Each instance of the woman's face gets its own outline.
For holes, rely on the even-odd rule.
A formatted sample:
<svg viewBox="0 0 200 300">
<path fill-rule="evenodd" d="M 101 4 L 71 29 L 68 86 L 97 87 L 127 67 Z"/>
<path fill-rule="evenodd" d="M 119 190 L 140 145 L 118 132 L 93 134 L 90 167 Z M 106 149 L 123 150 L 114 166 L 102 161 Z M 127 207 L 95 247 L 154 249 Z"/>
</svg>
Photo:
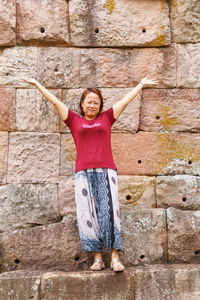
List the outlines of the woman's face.
<svg viewBox="0 0 200 300">
<path fill-rule="evenodd" d="M 82 101 L 82 106 L 84 113 L 84 117 L 87 119 L 91 120 L 95 118 L 99 112 L 100 108 L 101 100 L 100 100 L 98 95 L 92 92 L 91 92 L 87 94 L 83 102 Z"/>
</svg>

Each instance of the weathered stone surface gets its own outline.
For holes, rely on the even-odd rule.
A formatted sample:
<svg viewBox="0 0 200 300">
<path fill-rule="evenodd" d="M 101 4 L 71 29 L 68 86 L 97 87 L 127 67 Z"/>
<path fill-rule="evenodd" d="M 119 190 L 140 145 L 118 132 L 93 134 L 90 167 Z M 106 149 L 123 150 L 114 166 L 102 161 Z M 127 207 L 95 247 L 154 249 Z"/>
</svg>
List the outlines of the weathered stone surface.
<svg viewBox="0 0 200 300">
<path fill-rule="evenodd" d="M 130 207 L 124 206 L 121 209 L 122 238 L 123 248 L 123 260 L 126 265 L 148 264 L 151 263 L 167 263 L 167 242 L 166 219 L 165 209 L 156 209 L 138 208 L 130 209 Z"/>
<path fill-rule="evenodd" d="M 156 193 L 157 207 L 161 207 L 166 208 L 171 206 L 183 209 L 192 210 L 200 210 L 200 177 L 195 176 L 181 175 L 177 175 L 173 176 L 158 176 L 156 179 Z"/>
<path fill-rule="evenodd" d="M 159 265 L 152 265 L 135 269 L 135 300 L 171 300 L 179 299 L 174 297 L 175 291 L 174 273 L 168 265 L 168 267 Z"/>
<path fill-rule="evenodd" d="M 9 184 L 4 186 L 0 186 L 0 231 L 8 229 L 11 227 L 22 227 L 38 225 L 51 223 L 52 222 L 56 222 L 60 218 L 59 214 L 58 203 L 57 190 L 57 186 L 52 184 L 45 185 L 43 184 Z"/>
<path fill-rule="evenodd" d="M 15 0 L 4 0 L 6 1 L 1 1 L 0 6 L 0 46 L 10 46 L 15 45 L 16 39 L 16 35 L 15 31 L 16 27 L 16 13 Z"/>
<path fill-rule="evenodd" d="M 6 182 L 7 163 L 8 143 L 8 133 L 6 132 L 0 132 L 0 182 L 1 184 L 5 184 Z"/>
<path fill-rule="evenodd" d="M 200 265 L 187 265 L 179 264 L 177 265 L 170 265 L 166 266 L 156 265 L 135 268 L 134 283 L 135 281 L 135 300 L 186 300 L 190 299 L 194 300 L 198 300 L 200 295 L 200 288 L 199 284 L 200 276 Z"/>
<path fill-rule="evenodd" d="M 200 75 L 199 71 L 200 67 L 200 61 L 199 57 L 200 49 L 200 44 L 192 44 L 180 45 L 180 44 L 176 47 L 178 47 L 178 52 L 177 73 L 177 86 L 180 87 L 199 88 L 200 86 Z"/>
<path fill-rule="evenodd" d="M 122 131 L 136 132 L 138 129 L 139 123 L 140 103 L 141 97 L 137 96 L 129 105 L 125 111 L 114 124 L 112 128 L 114 132 L 115 131 Z M 131 89 L 109 89 L 103 88 L 101 90 L 104 101 L 104 111 L 112 106 L 118 101 L 122 99 Z M 71 109 L 77 113 L 79 113 L 79 104 L 82 93 L 84 89 L 71 89 L 63 91 L 63 98 L 64 98 L 63 102 Z M 62 131 L 68 131 L 68 128 L 62 120 L 60 125 Z"/>
<path fill-rule="evenodd" d="M 19 132 L 15 133 L 10 133 L 9 151 L 8 160 L 8 168 L 7 183 L 55 183 L 59 182 L 59 170 L 60 148 L 60 134 L 54 133 L 22 133 Z"/>
<path fill-rule="evenodd" d="M 144 89 L 142 96 L 140 116 L 140 124 L 139 129 L 146 131 L 181 131 L 200 132 L 200 111 L 199 90 L 195 89 Z"/>
<path fill-rule="evenodd" d="M 59 206 L 60 214 L 60 215 L 64 216 L 65 215 L 70 211 L 75 211 L 76 207 L 75 201 L 74 186 L 74 177 L 72 176 L 61 176 L 60 179 L 58 187 Z M 66 162 L 65 163 L 66 165 Z"/>
<path fill-rule="evenodd" d="M 79 239 L 78 230 L 76 224 L 75 216 L 69 213 L 62 221 L 54 224 L 40 226 L 36 226 L 31 228 L 17 229 L 2 233 L 1 242 L 1 257 L 2 271 L 21 270 L 21 269 L 32 270 L 50 270 L 71 271 L 75 271 L 79 269 L 84 269 L 88 261 L 86 253 L 82 253 L 82 251 Z"/>
<path fill-rule="evenodd" d="M 0 88 L 1 109 L 0 112 L 0 131 L 12 131 L 16 130 L 15 110 L 15 89 L 11 88 Z"/>
<path fill-rule="evenodd" d="M 167 211 L 168 235 L 168 244 L 169 262 L 185 262 L 200 263 L 200 211 L 187 211 L 179 210 L 175 208 L 168 208 Z"/>
<path fill-rule="evenodd" d="M 126 271 L 117 275 L 110 271 L 102 271 L 100 272 L 81 272 L 77 273 L 73 272 L 65 273 L 60 272 L 50 273 L 45 273 L 42 278 L 41 289 L 42 289 L 41 294 L 43 300 L 47 300 L 54 299 L 64 300 L 68 299 L 73 300 L 81 299 L 86 300 L 93 300 L 106 299 L 110 300 L 114 299 L 119 300 L 121 299 L 126 300 L 132 300 L 134 296 L 134 289 L 133 276 L 130 271 Z"/>
<path fill-rule="evenodd" d="M 144 77 L 148 74 L 150 78 L 155 78 L 160 81 L 159 87 L 176 87 L 176 45 L 164 48 L 136 49 L 131 50 L 102 48 L 92 49 L 81 49 L 80 76 L 80 86 L 84 88 L 88 86 L 105 87 L 103 88 L 112 87 L 133 87 Z"/>
<path fill-rule="evenodd" d="M 40 300 L 40 296 L 41 282 L 42 273 L 30 271 L 17 271 L 13 272 L 7 272 L 3 274 L 0 275 L 0 300 L 28 300 L 26 299 Z"/>
<path fill-rule="evenodd" d="M 80 50 L 75 48 L 54 47 L 38 48 L 38 79 L 45 87 L 52 88 L 79 88 L 79 68 L 80 54 Z"/>
<path fill-rule="evenodd" d="M 70 21 L 72 44 L 80 46 L 150 46 L 160 46 L 169 45 L 171 40 L 170 37 L 169 20 L 168 16 L 169 12 L 167 1 L 160 0 L 155 3 L 154 1 L 140 1 L 128 2 L 124 0 L 119 2 L 117 1 L 105 1 L 101 0 L 92 2 L 78 0 L 80 1 L 71 1 L 69 6 L 70 10 Z"/>
<path fill-rule="evenodd" d="M 55 132 L 59 132 L 59 123 L 60 121 L 58 113 L 52 104 L 45 99 L 38 90 L 34 89 L 17 89 L 16 102 L 16 116 L 17 130 L 22 131 Z M 61 98 L 61 90 L 53 90 L 52 93 L 59 98 Z"/>
<path fill-rule="evenodd" d="M 142 132 L 140 131 L 134 135 L 126 133 L 113 133 L 112 138 L 112 142 L 115 161 L 118 169 L 118 173 L 122 175 L 170 175 L 181 174 L 200 175 L 199 169 L 200 165 L 200 149 L 199 134 L 179 133 L 164 133 Z"/>
<path fill-rule="evenodd" d="M 17 40 L 18 44 L 37 44 L 35 45 L 49 43 L 47 44 L 65 45 L 69 45 L 68 18 L 68 2 L 64 0 L 59 0 L 55 1 L 51 0 L 45 1 L 35 1 L 30 4 L 30 0 L 17 0 Z"/>
<path fill-rule="evenodd" d="M 0 52 L 0 86 L 6 86 L 23 87 L 28 85 L 29 87 L 31 86 L 20 79 L 23 77 L 32 77 L 37 78 L 37 69 L 38 49 L 35 47 L 20 47 L 16 46 L 11 48 L 3 48 Z"/>
<path fill-rule="evenodd" d="M 171 12 L 170 14 L 171 18 L 172 38 L 174 42 L 179 43 L 196 43 L 200 42 L 200 34 L 199 30 L 200 26 L 200 21 L 199 17 L 200 11 L 200 5 L 198 0 L 193 0 L 188 2 L 187 0 L 172 0 L 171 3 Z"/>
<path fill-rule="evenodd" d="M 199 285 L 200 279 L 200 265 L 196 264 L 197 265 L 188 266 L 186 265 L 175 269 L 175 277 L 176 293 L 174 299 L 181 300 L 186 300 L 190 299 L 192 300 L 196 300 L 200 299 L 200 283 Z"/>
<path fill-rule="evenodd" d="M 154 208 L 156 207 L 155 186 L 155 177 L 139 176 L 130 176 L 122 175 L 118 177 L 119 185 L 119 197 L 120 203 L 131 206 L 137 207 L 145 207 Z"/>
<path fill-rule="evenodd" d="M 72 175 L 74 174 L 76 157 L 76 151 L 74 142 L 72 137 L 71 134 L 62 134 L 61 137 L 61 153 L 60 160 L 61 158 L 60 165 L 60 176 L 65 176 Z"/>
</svg>

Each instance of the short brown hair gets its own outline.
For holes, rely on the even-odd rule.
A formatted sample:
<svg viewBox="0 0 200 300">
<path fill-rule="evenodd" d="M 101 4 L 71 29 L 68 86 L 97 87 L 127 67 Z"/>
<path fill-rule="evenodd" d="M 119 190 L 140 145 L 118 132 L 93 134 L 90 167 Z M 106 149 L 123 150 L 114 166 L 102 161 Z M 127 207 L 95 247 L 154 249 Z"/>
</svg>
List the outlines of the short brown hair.
<svg viewBox="0 0 200 300">
<path fill-rule="evenodd" d="M 84 90 L 81 97 L 79 105 L 80 112 L 81 116 L 84 116 L 84 112 L 82 106 L 82 104 L 85 98 L 88 94 L 92 92 L 98 95 L 98 96 L 100 100 L 100 108 L 98 113 L 97 116 L 100 114 L 103 108 L 103 97 L 101 93 L 101 91 L 96 88 L 88 88 Z"/>
</svg>

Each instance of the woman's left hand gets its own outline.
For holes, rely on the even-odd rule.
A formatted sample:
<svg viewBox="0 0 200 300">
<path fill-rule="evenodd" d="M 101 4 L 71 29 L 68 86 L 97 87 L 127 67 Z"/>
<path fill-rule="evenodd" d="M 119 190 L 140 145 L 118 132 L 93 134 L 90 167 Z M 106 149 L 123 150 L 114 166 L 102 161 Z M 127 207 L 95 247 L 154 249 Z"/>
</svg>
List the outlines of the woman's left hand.
<svg viewBox="0 0 200 300">
<path fill-rule="evenodd" d="M 144 78 L 140 81 L 141 84 L 146 87 L 147 86 L 155 86 L 159 84 L 159 81 L 158 81 L 154 79 L 149 79 L 148 76 Z"/>
</svg>

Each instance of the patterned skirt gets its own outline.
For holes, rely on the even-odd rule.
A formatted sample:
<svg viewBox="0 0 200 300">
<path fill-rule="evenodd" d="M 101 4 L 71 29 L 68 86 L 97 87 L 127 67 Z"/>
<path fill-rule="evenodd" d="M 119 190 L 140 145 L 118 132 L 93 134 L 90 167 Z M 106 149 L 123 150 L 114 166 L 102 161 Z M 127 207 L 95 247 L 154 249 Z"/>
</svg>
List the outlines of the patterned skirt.
<svg viewBox="0 0 200 300">
<path fill-rule="evenodd" d="M 77 220 L 80 238 L 82 243 L 83 251 L 88 252 L 92 251 L 95 252 L 99 252 L 103 250 L 110 250 L 114 248 L 120 250 L 122 249 L 121 242 L 121 234 L 119 210 L 117 173 L 116 170 L 105 168 L 94 168 L 80 171 L 75 174 L 75 196 Z"/>
</svg>

